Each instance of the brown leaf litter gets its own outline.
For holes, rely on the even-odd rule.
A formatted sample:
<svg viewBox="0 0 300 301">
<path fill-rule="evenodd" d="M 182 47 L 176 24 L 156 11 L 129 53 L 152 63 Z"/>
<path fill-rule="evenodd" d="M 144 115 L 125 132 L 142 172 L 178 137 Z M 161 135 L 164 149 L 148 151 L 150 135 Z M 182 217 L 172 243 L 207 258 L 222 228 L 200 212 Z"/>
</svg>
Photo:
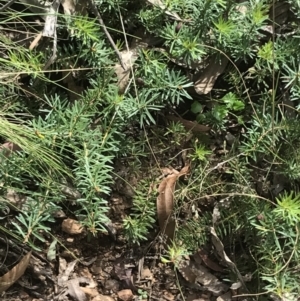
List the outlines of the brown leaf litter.
<svg viewBox="0 0 300 301">
<path fill-rule="evenodd" d="M 198 263 L 189 259 L 182 259 L 178 265 L 178 269 L 181 274 L 188 282 L 193 284 L 197 286 L 202 290 L 206 290 L 210 292 L 215 296 L 220 296 L 228 291 L 229 287 L 220 281 L 218 278 L 208 271 L 209 270 Z"/>
<path fill-rule="evenodd" d="M 157 213 L 160 229 L 171 241 L 173 239 L 175 228 L 175 221 L 171 217 L 173 211 L 174 205 L 174 195 L 175 185 L 178 178 L 182 176 L 188 174 L 190 166 L 188 165 L 183 167 L 179 172 L 175 170 L 170 174 L 163 179 L 159 186 L 158 190 L 159 194 L 157 198 Z"/>
<path fill-rule="evenodd" d="M 23 275 L 25 271 L 28 266 L 30 260 L 31 254 L 31 252 L 28 252 L 20 261 L 20 262 L 9 271 L 1 277 L 0 278 L 0 293 L 4 292 L 5 291 L 12 285 Z"/>
<path fill-rule="evenodd" d="M 207 66 L 204 70 L 200 72 L 198 76 L 195 80 L 195 86 L 194 84 L 195 91 L 199 94 L 207 94 L 212 90 L 217 79 L 224 71 L 228 63 L 228 59 L 224 56 L 222 54 L 220 61 L 218 60 L 216 55 L 213 56 L 209 58 L 209 62 Z"/>
<path fill-rule="evenodd" d="M 63 219 L 62 226 L 62 231 L 64 231 L 66 233 L 74 235 L 76 234 L 80 234 L 82 233 L 84 229 L 82 225 L 81 225 L 79 221 L 68 218 L 64 220 Z"/>
</svg>

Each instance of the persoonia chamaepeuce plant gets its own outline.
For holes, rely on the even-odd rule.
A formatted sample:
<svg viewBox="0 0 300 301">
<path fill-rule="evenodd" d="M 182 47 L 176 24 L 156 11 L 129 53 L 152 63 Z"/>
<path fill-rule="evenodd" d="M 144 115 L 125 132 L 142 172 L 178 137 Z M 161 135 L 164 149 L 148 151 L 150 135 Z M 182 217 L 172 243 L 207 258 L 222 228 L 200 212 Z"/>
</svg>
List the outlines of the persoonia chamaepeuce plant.
<svg viewBox="0 0 300 301">
<path fill-rule="evenodd" d="M 141 241 L 146 240 L 150 230 L 155 225 L 155 219 L 156 209 L 155 207 L 156 191 L 149 191 L 149 181 L 143 179 L 139 184 L 135 191 L 135 195 L 133 198 L 133 202 L 132 213 L 124 219 L 123 223 L 124 225 L 125 235 L 129 242 L 135 244 L 139 244 Z"/>
<path fill-rule="evenodd" d="M 75 214 L 92 234 L 105 230 L 108 208 L 108 198 L 113 184 L 112 171 L 114 158 L 126 155 L 133 149 L 124 143 L 130 141 L 125 134 L 154 123 L 156 114 L 163 109 L 175 109 L 185 101 L 184 110 L 195 113 L 197 121 L 210 125 L 217 144 L 211 148 L 200 141 L 191 145 L 192 175 L 178 202 L 175 213 L 181 213 L 181 207 L 187 198 L 193 211 L 192 219 L 185 224 L 178 218 L 177 244 L 185 240 L 187 250 L 192 251 L 209 240 L 205 237 L 205 226 L 211 226 L 213 219 L 204 212 L 203 219 L 199 219 L 203 199 L 214 200 L 213 211 L 219 205 L 221 219 L 214 223 L 217 233 L 227 243 L 227 248 L 236 250 L 237 244 L 250 250 L 246 255 L 256 264 L 251 273 L 258 275 L 255 292 L 266 290 L 284 298 L 288 294 L 299 294 L 297 270 L 298 242 L 298 228 L 299 134 L 298 115 L 300 90 L 299 85 L 299 1 L 262 1 L 251 0 L 242 2 L 218 0 L 214 1 L 185 0 L 161 1 L 166 7 L 149 3 L 123 0 L 115 1 L 94 1 L 117 45 L 125 45 L 138 27 L 159 39 L 157 44 L 137 51 L 138 57 L 129 71 L 134 71 L 124 94 L 119 93 L 117 78 L 114 74 L 114 65 L 117 61 L 115 50 L 110 45 L 97 19 L 86 5 L 82 10 L 84 15 L 58 15 L 56 57 L 49 69 L 45 71 L 45 63 L 53 53 L 53 46 L 49 44 L 44 49 L 25 46 L 11 40 L 8 35 L 0 34 L 0 43 L 3 48 L 0 58 L 1 83 L 0 87 L 1 99 L 0 137 L 2 144 L 7 140 L 17 145 L 20 151 L 1 156 L 1 218 L 12 206 L 7 194 L 12 192 L 27 199 L 20 207 L 13 205 L 18 213 L 17 219 L 5 221 L 8 229 L 33 246 L 38 248 L 38 240 L 44 241 L 43 233 L 50 230 L 49 224 L 59 209 L 71 199 L 65 187 L 75 189 L 78 195 L 72 202 Z M 154 219 L 153 196 L 143 187 L 139 187 L 134 198 L 132 214 L 125 219 L 124 224 L 128 240 L 137 244 L 146 238 Z M 194 100 L 191 94 L 193 83 L 206 67 L 212 56 L 219 63 L 225 56 L 229 63 L 210 95 L 198 95 Z M 32 37 L 41 30 L 26 22 L 27 17 L 12 6 L 5 14 L 1 12 L 1 26 L 9 26 L 10 22 L 24 20 L 25 31 L 32 29 Z M 272 12 L 281 4 L 288 5 L 288 26 L 283 26 Z M 261 186 L 271 183 L 265 192 L 256 188 L 257 178 L 261 179 Z M 175 143 L 180 145 L 177 125 L 172 132 Z M 178 258 L 184 253 L 181 245 L 173 252 Z M 277 182 L 278 175 L 282 177 L 282 181 Z M 230 132 L 234 139 L 227 139 Z M 125 36 L 121 24 L 125 24 Z"/>
<path fill-rule="evenodd" d="M 161 61 L 159 68 L 154 54 L 145 52 L 138 63 L 142 67 L 143 56 L 147 56 L 148 62 L 139 72 L 151 81 L 151 88 L 142 88 L 138 92 L 133 88 L 123 95 L 119 95 L 112 62 L 117 61 L 110 45 L 105 42 L 105 35 L 93 18 L 73 16 L 67 19 L 59 16 L 61 22 L 58 26 L 57 33 L 66 31 L 70 33 L 69 43 L 57 42 L 57 59 L 53 64 L 54 73 L 44 73 L 43 67 L 52 51 L 41 52 L 37 49 L 30 50 L 16 42 L 8 43 L 7 54 L 9 59 L 2 58 L 0 62 L 2 72 L 26 74 L 26 82 L 30 87 L 26 90 L 16 81 L 14 88 L 21 92 L 18 98 L 13 93 L 11 81 L 5 78 L 4 85 L 0 88 L 6 97 L 11 97 L 12 101 L 3 114 L 11 114 L 14 120 L 16 109 L 27 114 L 21 114 L 17 126 L 12 122 L 7 123 L 1 137 L 15 143 L 21 150 L 3 158 L 3 165 L 1 186 L 2 196 L 6 200 L 4 204 L 8 203 L 7 192 L 12 190 L 20 195 L 24 195 L 26 201 L 19 209 L 17 221 L 13 221 L 12 231 L 19 235 L 21 239 L 35 247 L 37 240 L 44 241 L 42 233 L 50 230 L 48 223 L 54 220 L 55 214 L 70 197 L 65 187 L 76 190 L 76 197 L 71 204 L 76 205 L 75 213 L 82 223 L 93 234 L 106 230 L 105 225 L 108 221 L 108 196 L 111 190 L 113 161 L 116 156 L 125 155 L 129 148 L 122 143 L 126 140 L 123 132 L 131 123 L 140 127 L 155 121 L 152 115 L 170 103 L 177 104 L 190 95 L 184 89 L 192 84 L 179 70 L 165 68 L 168 60 Z M 71 83 L 88 87 L 71 92 L 63 86 Z M 81 67 L 87 67 L 82 72 Z M 24 17 L 20 12 L 19 17 Z"/>
</svg>

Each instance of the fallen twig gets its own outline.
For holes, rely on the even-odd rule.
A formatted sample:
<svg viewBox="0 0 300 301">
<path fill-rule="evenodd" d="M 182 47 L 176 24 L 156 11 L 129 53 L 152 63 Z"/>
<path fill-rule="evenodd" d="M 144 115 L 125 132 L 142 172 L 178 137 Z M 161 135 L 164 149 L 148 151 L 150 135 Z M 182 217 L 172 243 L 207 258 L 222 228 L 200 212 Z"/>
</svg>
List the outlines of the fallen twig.
<svg viewBox="0 0 300 301">
<path fill-rule="evenodd" d="M 124 62 L 123 62 L 121 54 L 118 49 L 114 42 L 105 25 L 100 13 L 95 4 L 93 1 L 94 0 L 89 0 L 92 8 L 94 12 L 94 13 L 97 17 L 100 24 L 102 26 L 105 33 L 109 41 L 114 49 L 114 50 L 118 57 L 120 64 L 125 71 L 126 69 Z"/>
</svg>

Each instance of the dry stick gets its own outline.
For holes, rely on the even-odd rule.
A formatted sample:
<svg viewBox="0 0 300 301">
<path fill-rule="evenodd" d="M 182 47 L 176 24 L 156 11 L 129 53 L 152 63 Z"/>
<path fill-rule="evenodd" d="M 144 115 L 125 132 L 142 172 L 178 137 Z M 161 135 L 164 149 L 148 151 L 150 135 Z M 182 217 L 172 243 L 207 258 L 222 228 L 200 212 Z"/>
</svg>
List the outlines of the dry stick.
<svg viewBox="0 0 300 301">
<path fill-rule="evenodd" d="M 121 56 L 121 55 L 114 42 L 105 25 L 100 13 L 95 4 L 93 1 L 94 0 L 90 0 L 90 3 L 94 12 L 94 13 L 97 17 L 100 24 L 102 26 L 105 33 L 108 39 L 117 55 L 119 60 L 120 64 L 125 71 L 126 69 L 126 68 Z"/>
<path fill-rule="evenodd" d="M 13 4 L 16 0 L 10 0 L 10 1 L 1 7 L 0 8 L 0 12 L 4 10 Z"/>
<path fill-rule="evenodd" d="M 53 37 L 53 43 L 52 54 L 44 66 L 43 71 L 47 71 L 47 70 L 55 61 L 57 57 L 57 29 L 56 31 L 57 25 L 57 14 L 61 0 L 54 0 L 50 10 L 49 13 L 51 13 L 51 15 L 48 14 L 46 17 L 45 22 L 44 28 L 42 33 L 41 36 L 49 38 Z M 40 83 L 40 79 L 36 78 L 34 82 L 34 86 L 36 86 Z"/>
<path fill-rule="evenodd" d="M 53 44 L 52 55 L 48 60 L 44 67 L 44 70 L 47 70 L 57 58 L 57 30 L 56 32 L 57 24 L 57 15 L 61 0 L 54 0 L 50 9 L 49 12 L 46 17 L 45 24 L 42 35 L 44 37 L 49 37 L 47 38 L 53 37 Z"/>
<path fill-rule="evenodd" d="M 53 44 L 52 54 L 51 56 L 46 63 L 43 69 L 45 71 L 54 63 L 57 57 L 57 34 L 55 31 L 54 35 Z"/>
</svg>

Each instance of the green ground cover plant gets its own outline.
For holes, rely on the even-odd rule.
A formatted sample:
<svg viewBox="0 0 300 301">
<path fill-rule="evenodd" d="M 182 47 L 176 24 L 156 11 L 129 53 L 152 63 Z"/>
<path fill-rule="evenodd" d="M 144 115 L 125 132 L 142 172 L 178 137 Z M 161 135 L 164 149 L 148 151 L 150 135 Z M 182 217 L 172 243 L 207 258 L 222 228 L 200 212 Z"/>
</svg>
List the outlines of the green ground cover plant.
<svg viewBox="0 0 300 301">
<path fill-rule="evenodd" d="M 163 262 L 177 264 L 185 254 L 194 254 L 200 247 L 213 250 L 208 229 L 213 226 L 242 275 L 251 274 L 247 289 L 260 300 L 296 300 L 299 295 L 299 257 L 300 253 L 299 230 L 300 205 L 299 194 L 300 160 L 299 147 L 300 143 L 299 108 L 300 89 L 299 72 L 300 61 L 299 40 L 300 2 L 295 0 L 286 1 L 250 0 L 242 2 L 217 0 L 164 0 L 153 6 L 153 1 L 105 0 L 84 2 L 71 16 L 59 10 L 56 29 L 58 38 L 55 60 L 46 71 L 45 64 L 53 51 L 53 44 L 47 41 L 32 49 L 18 37 L 11 38 L 8 34 L 16 26 L 16 33 L 29 32 L 33 38 L 41 31 L 40 25 L 33 22 L 29 5 L 21 1 L 0 12 L 0 94 L 0 141 L 2 145 L 0 152 L 1 169 L 0 174 L 0 230 L 41 251 L 55 220 L 55 213 L 62 209 L 78 219 L 92 236 L 107 231 L 107 225 L 111 222 L 109 214 L 109 198 L 115 186 L 116 175 L 126 183 L 126 175 L 119 176 L 114 163 L 127 159 L 128 170 L 138 178 L 139 184 L 133 187 L 132 206 L 126 217 L 122 220 L 125 239 L 131 245 L 142 244 L 151 238 L 151 232 L 157 228 L 155 203 L 160 170 L 168 165 L 180 170 L 176 159 L 184 157 L 179 165 L 190 164 L 189 176 L 178 181 L 174 194 L 175 203 L 173 216 L 176 222 L 175 239 L 162 256 Z M 127 66 L 130 75 L 125 90 L 120 92 L 120 81 L 116 74 L 117 55 L 99 22 L 99 18 L 92 9 L 93 5 L 101 14 L 119 53 L 130 48 L 135 37 L 148 45 L 131 49 L 137 56 Z M 211 65 L 216 67 L 225 66 L 215 80 L 209 93 L 195 93 L 200 74 L 205 74 Z M 209 133 L 204 134 L 187 127 L 182 118 L 210 127 Z M 13 203 L 8 196 L 11 191 L 25 202 Z M 223 281 L 237 281 L 236 275 L 226 273 Z M 169 114 L 179 117 L 177 121 L 167 119 Z M 16 148 L 12 151 L 6 147 L 8 142 Z"/>
</svg>

